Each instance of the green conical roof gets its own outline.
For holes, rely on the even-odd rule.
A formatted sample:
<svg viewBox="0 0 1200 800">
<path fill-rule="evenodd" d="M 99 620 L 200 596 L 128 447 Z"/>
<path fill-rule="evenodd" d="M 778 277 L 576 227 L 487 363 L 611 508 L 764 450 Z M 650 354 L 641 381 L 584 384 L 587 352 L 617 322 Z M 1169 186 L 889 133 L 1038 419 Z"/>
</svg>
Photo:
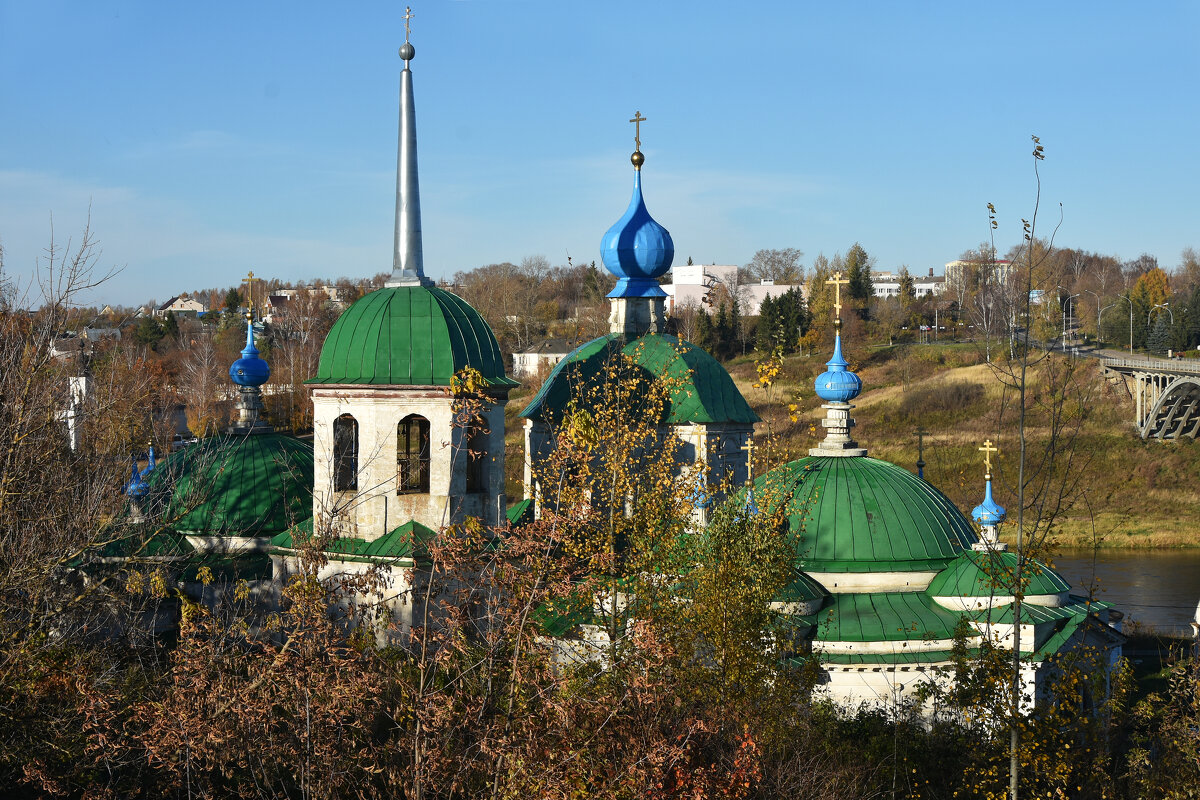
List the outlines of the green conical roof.
<svg viewBox="0 0 1200 800">
<path fill-rule="evenodd" d="M 373 291 L 356 301 L 341 315 L 328 334 L 322 347 L 317 376 L 307 382 L 321 384 L 419 385 L 450 386 L 453 374 L 466 367 L 476 368 L 493 386 L 517 385 L 505 373 L 503 357 L 493 332 L 478 312 L 459 297 L 436 287 L 400 286 Z"/>
<path fill-rule="evenodd" d="M 705 351 L 686 341 L 667 335 L 652 334 L 629 340 L 617 334 L 608 334 L 582 345 L 560 362 L 529 405 L 521 413 L 521 417 L 557 423 L 571 400 L 586 396 L 588 386 L 601 378 L 605 367 L 618 352 L 624 354 L 645 371 L 647 378 L 666 377 L 671 398 L 666 423 L 737 423 L 752 424 L 760 420 L 746 402 L 723 367 Z"/>
<path fill-rule="evenodd" d="M 934 597 L 986 597 L 996 595 L 1010 595 L 1017 568 L 1017 554 L 1009 551 L 989 552 L 966 551 L 960 555 L 930 583 L 926 593 Z M 1070 586 L 1058 573 L 1038 561 L 1031 561 L 1026 564 L 1027 585 L 1024 589 L 1024 595 L 1048 595 L 1069 592 Z"/>
<path fill-rule="evenodd" d="M 179 451 L 160 463 L 148 478 L 150 489 L 145 502 L 146 513 L 168 529 L 182 533 L 205 535 L 270 536 L 311 515 L 314 466 L 312 442 L 276 433 L 246 435 L 230 434 L 212 437 Z"/>
<path fill-rule="evenodd" d="M 785 502 L 788 523 L 795 540 L 798 568 L 810 572 L 884 572 L 941 570 L 977 539 L 969 522 L 947 497 L 922 479 L 895 465 L 868 457 L 807 457 L 779 467 L 755 479 L 755 498 L 770 513 Z"/>
</svg>

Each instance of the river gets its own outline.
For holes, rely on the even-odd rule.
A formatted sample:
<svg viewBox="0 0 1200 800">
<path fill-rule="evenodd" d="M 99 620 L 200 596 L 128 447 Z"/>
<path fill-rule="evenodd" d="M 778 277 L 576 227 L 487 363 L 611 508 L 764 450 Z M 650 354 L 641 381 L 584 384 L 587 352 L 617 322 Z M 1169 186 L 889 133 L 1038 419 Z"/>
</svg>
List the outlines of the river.
<svg viewBox="0 0 1200 800">
<path fill-rule="evenodd" d="M 1185 550 L 1101 550 L 1093 554 L 1092 550 L 1063 550 L 1053 560 L 1055 567 L 1079 594 L 1086 594 L 1094 585 L 1097 598 L 1111 602 L 1126 615 L 1126 620 L 1135 620 L 1162 632 L 1191 637 L 1191 625 L 1200 599 L 1200 549 Z"/>
</svg>

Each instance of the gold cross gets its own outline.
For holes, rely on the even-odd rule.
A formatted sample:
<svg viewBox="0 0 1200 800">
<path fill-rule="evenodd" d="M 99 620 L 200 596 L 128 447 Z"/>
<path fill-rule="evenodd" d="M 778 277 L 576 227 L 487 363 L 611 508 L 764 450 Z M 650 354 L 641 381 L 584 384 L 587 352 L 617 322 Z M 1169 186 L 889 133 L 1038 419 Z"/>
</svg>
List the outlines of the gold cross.
<svg viewBox="0 0 1200 800">
<path fill-rule="evenodd" d="M 747 439 L 746 444 L 739 449 L 747 452 L 747 478 L 749 483 L 751 476 L 751 472 L 753 464 L 753 452 L 755 448 L 753 434 L 751 434 Z"/>
<path fill-rule="evenodd" d="M 411 10 L 411 7 L 406 7 L 406 13 L 402 17 L 405 21 L 405 30 L 406 44 L 409 43 L 410 29 L 409 21 L 414 15 Z"/>
<path fill-rule="evenodd" d="M 640 122 L 648 120 L 646 118 L 640 115 L 640 111 L 635 111 L 635 117 L 629 120 L 629 122 L 635 123 L 635 150 L 640 151 Z"/>
<path fill-rule="evenodd" d="M 984 445 L 978 448 L 977 449 L 985 454 L 985 479 L 990 480 L 991 478 L 991 473 L 990 458 L 992 453 L 999 453 L 999 449 L 993 446 L 990 440 L 985 440 Z"/>
<path fill-rule="evenodd" d="M 253 319 L 253 313 L 254 309 L 253 300 L 253 286 L 254 274 L 252 270 L 248 272 L 248 277 L 241 280 L 241 282 L 246 283 L 248 288 L 247 295 L 248 318 Z"/>
<path fill-rule="evenodd" d="M 833 277 L 824 282 L 835 286 L 835 300 L 834 307 L 836 316 L 835 321 L 839 326 L 841 321 L 840 314 L 842 306 L 840 302 L 840 289 L 841 285 L 847 285 L 850 283 L 849 279 L 843 279 L 843 273 L 839 271 L 834 273 Z"/>
</svg>

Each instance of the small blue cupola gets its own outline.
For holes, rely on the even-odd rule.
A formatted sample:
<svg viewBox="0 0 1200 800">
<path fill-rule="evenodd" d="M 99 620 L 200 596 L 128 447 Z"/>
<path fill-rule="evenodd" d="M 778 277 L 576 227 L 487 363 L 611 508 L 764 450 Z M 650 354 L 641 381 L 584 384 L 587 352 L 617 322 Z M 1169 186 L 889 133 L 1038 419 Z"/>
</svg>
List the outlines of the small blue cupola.
<svg viewBox="0 0 1200 800">
<path fill-rule="evenodd" d="M 985 497 L 982 503 L 972 511 L 972 518 L 982 526 L 996 526 L 1004 522 L 1006 515 L 1006 509 L 994 501 L 990 476 L 985 483 Z"/>
<path fill-rule="evenodd" d="M 124 493 L 128 496 L 135 500 L 140 500 L 146 495 L 149 489 L 149 485 L 144 479 L 144 473 L 139 471 L 138 464 L 136 456 L 131 456 L 131 477 L 124 487 Z M 149 468 L 145 471 L 148 472 Z"/>
<path fill-rule="evenodd" d="M 660 298 L 666 296 L 657 280 L 670 269 L 674 254 L 674 245 L 669 232 L 651 217 L 643 199 L 641 183 L 641 168 L 645 159 L 640 150 L 640 122 L 646 120 L 638 112 L 633 120 L 639 125 L 635 151 L 631 157 L 635 170 L 633 194 L 626 212 L 602 237 L 601 254 L 604 265 L 619 280 L 608 298 Z"/>
<path fill-rule="evenodd" d="M 257 387 L 267 382 L 270 376 L 270 369 L 266 361 L 261 358 L 254 342 L 253 323 L 248 318 L 246 346 L 241 352 L 241 357 L 232 364 L 229 371 L 230 376 L 234 383 L 246 387 Z"/>
<path fill-rule="evenodd" d="M 817 377 L 814 382 L 816 394 L 825 401 L 830 402 L 846 403 L 858 396 L 862 388 L 862 380 L 853 372 L 848 370 L 849 363 L 843 357 L 839 332 L 836 336 L 834 353 L 827 365 L 828 369 Z"/>
<path fill-rule="evenodd" d="M 152 444 L 150 444 L 148 448 L 148 462 L 146 467 L 140 473 L 140 478 L 145 479 L 152 473 L 156 466 L 155 452 Z"/>
</svg>

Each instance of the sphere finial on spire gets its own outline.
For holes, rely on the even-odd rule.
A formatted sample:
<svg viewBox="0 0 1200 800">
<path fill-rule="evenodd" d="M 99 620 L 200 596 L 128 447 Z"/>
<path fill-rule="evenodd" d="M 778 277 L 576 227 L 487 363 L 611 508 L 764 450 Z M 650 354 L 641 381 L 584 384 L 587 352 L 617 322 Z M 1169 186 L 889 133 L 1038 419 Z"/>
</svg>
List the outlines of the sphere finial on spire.
<svg viewBox="0 0 1200 800">
<path fill-rule="evenodd" d="M 402 18 L 405 20 L 405 43 L 399 48 L 399 57 L 406 62 L 411 61 L 415 55 L 415 49 L 409 41 L 410 35 L 410 21 L 414 15 L 410 7 L 406 7 L 406 11 Z"/>
<path fill-rule="evenodd" d="M 635 124 L 635 150 L 631 157 L 631 162 L 636 170 L 640 170 L 645 160 L 645 158 L 640 149 L 640 123 L 648 119 L 640 114 L 640 110 L 635 111 L 635 117 L 628 121 Z"/>
</svg>

